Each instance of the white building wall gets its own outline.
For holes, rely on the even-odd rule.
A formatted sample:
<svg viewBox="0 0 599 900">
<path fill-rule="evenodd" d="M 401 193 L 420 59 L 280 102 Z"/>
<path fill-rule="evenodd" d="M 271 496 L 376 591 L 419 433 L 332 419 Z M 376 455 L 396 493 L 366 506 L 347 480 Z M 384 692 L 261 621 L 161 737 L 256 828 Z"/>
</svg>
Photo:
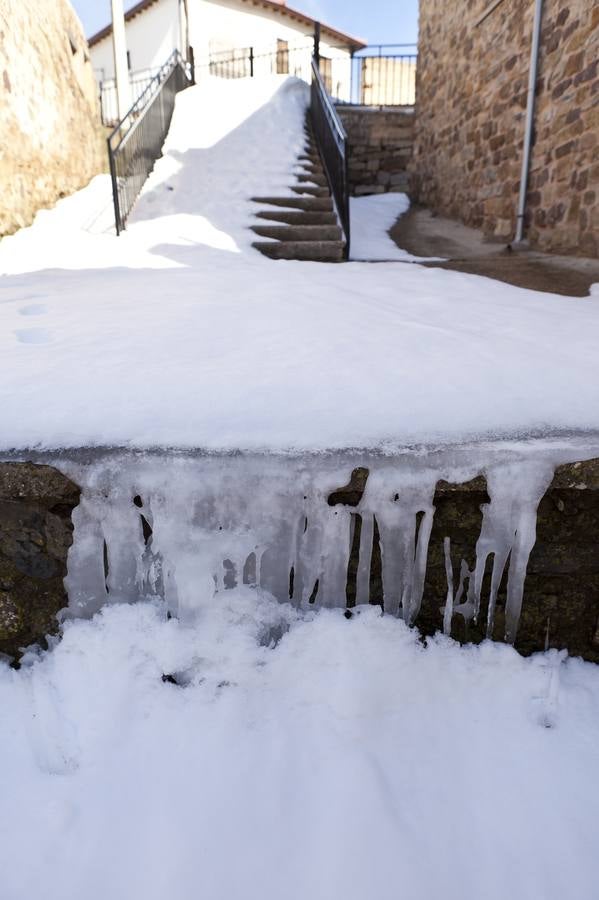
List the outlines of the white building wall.
<svg viewBox="0 0 599 900">
<path fill-rule="evenodd" d="M 181 41 L 178 10 L 178 0 L 160 0 L 125 24 L 131 71 L 159 68 L 175 49 L 181 49 L 180 45 Z M 107 80 L 114 77 L 114 66 L 112 36 L 110 35 L 89 49 L 94 70 L 99 81 Z"/>
<path fill-rule="evenodd" d="M 289 73 L 310 80 L 309 62 L 313 36 L 313 26 L 298 22 L 276 12 L 248 5 L 238 0 L 188 0 L 190 44 L 194 50 L 198 78 L 202 78 L 202 67 L 207 66 L 209 55 L 233 49 L 253 47 L 256 57 L 254 72 L 257 76 L 272 69 L 272 59 L 260 58 L 277 51 L 277 41 L 287 41 L 289 48 Z M 132 72 L 157 68 L 164 63 L 174 49 L 181 49 L 181 33 L 179 15 L 179 0 L 160 0 L 126 24 L 126 35 Z M 342 95 L 349 94 L 350 65 L 343 60 L 349 60 L 349 53 L 346 48 L 333 47 L 322 37 L 321 42 L 321 55 L 333 57 L 333 91 Z M 105 81 L 115 77 L 111 35 L 90 49 L 93 67 L 99 81 Z"/>
</svg>

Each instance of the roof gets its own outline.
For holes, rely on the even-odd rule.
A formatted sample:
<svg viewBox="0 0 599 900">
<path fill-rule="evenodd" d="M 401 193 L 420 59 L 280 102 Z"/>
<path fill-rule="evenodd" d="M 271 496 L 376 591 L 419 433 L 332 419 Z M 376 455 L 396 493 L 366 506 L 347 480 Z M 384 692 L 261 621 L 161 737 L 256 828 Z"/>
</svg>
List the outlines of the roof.
<svg viewBox="0 0 599 900">
<path fill-rule="evenodd" d="M 289 18 L 303 25 L 309 26 L 313 30 L 317 20 L 303 13 L 289 7 L 280 0 L 239 0 L 246 5 L 261 8 L 268 12 L 273 12 L 284 17 Z M 365 47 L 366 43 L 360 39 L 349 35 L 321 22 L 321 35 L 328 41 L 334 41 L 353 50 L 358 50 Z M 158 2 L 160 0 L 141 0 L 125 13 L 125 20 L 129 21 Z M 92 36 L 88 41 L 90 47 L 94 46 L 112 33 L 112 26 L 109 24 Z"/>
</svg>

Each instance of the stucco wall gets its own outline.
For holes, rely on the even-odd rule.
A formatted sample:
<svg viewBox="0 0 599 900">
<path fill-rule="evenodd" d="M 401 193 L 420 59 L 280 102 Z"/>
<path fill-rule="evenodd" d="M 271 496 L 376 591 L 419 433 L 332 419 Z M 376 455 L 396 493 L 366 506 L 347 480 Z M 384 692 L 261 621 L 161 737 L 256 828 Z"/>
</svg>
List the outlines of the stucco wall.
<svg viewBox="0 0 599 900">
<path fill-rule="evenodd" d="M 105 164 L 105 152 L 99 120 L 95 82 L 81 25 L 66 0 L 0 0 L 0 190 L 0 235 L 8 234 L 31 222 L 36 212 L 86 184 Z"/>
<path fill-rule="evenodd" d="M 421 0 L 415 151 L 411 170 L 413 197 L 438 212 L 459 219 L 497 239 L 511 240 L 515 232 L 534 0 L 504 0 L 481 22 L 484 12 L 491 7 L 490 0 L 457 0 L 449 5 L 444 0 Z M 552 251 L 599 256 L 599 0 L 545 0 L 535 122 L 536 141 L 533 150 L 527 212 L 527 235 L 533 245 Z"/>
<path fill-rule="evenodd" d="M 127 22 L 126 29 L 127 46 L 132 71 L 159 68 L 176 48 L 181 50 L 181 41 L 178 8 L 178 0 L 161 0 Z M 93 66 L 98 82 L 114 78 L 114 62 L 112 36 L 109 35 L 89 49 Z M 110 21 L 110 6 L 106 3 L 106 24 Z"/>
<path fill-rule="evenodd" d="M 194 50 L 198 80 L 209 73 L 208 60 L 210 55 L 237 48 L 253 48 L 256 56 L 254 70 L 256 76 L 272 71 L 272 59 L 265 55 L 277 53 L 277 40 L 286 41 L 289 47 L 288 66 L 290 74 L 310 80 L 310 50 L 313 38 L 313 30 L 311 26 L 272 9 L 251 6 L 238 0 L 188 0 L 189 20 L 189 41 Z M 126 23 L 126 33 L 132 71 L 155 69 L 164 63 L 174 49 L 182 49 L 179 23 L 178 0 L 160 0 Z M 324 32 L 321 41 L 321 56 L 331 58 L 331 81 L 335 95 L 349 99 L 351 74 L 349 50 L 345 47 L 333 46 Z M 99 82 L 114 79 L 114 65 L 111 36 L 107 36 L 90 49 L 94 71 Z"/>
</svg>

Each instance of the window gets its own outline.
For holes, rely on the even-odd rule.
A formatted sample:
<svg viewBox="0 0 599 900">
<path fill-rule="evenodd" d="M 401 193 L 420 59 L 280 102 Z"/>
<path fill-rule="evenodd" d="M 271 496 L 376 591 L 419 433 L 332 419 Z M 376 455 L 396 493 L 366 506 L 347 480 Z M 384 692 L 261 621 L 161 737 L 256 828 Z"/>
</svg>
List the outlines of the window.
<svg viewBox="0 0 599 900">
<path fill-rule="evenodd" d="M 276 70 L 276 74 L 289 74 L 289 46 L 287 40 L 277 39 Z"/>
</svg>

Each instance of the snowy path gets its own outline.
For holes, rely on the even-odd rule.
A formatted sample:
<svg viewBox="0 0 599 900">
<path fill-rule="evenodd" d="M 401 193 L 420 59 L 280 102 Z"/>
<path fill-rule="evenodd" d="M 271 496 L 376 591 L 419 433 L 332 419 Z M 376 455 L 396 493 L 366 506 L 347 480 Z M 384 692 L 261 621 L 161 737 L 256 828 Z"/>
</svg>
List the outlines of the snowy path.
<svg viewBox="0 0 599 900">
<path fill-rule="evenodd" d="M 3 726 L 0 765 L 4 774 L 0 856 L 3 900 L 22 900 L 42 893 L 47 900 L 151 900 L 168 897 L 174 900 L 397 900 L 399 896 L 415 900 L 594 900 L 599 872 L 595 835 L 599 801 L 596 767 L 599 742 L 599 668 L 576 661 L 561 662 L 557 655 L 524 659 L 503 645 L 461 649 L 440 637 L 423 649 L 413 631 L 370 608 L 348 622 L 340 612 L 322 612 L 304 618 L 247 590 L 229 593 L 207 607 L 197 629 L 183 629 L 152 605 L 110 607 L 92 622 L 72 623 L 56 650 L 18 673 L 0 665 L 0 706 Z M 291 625 L 275 649 L 259 646 L 270 627 Z M 161 681 L 162 673 L 176 673 L 183 687 Z"/>
<path fill-rule="evenodd" d="M 333 265 L 267 261 L 251 248 L 252 194 L 279 193 L 288 185 L 302 139 L 306 87 L 292 79 L 219 82 L 181 94 L 164 155 L 147 184 L 126 234 L 119 239 L 108 233 L 109 189 L 106 176 L 39 217 L 33 227 L 0 242 L 0 399 L 4 447 L 116 445 L 287 449 L 396 446 L 411 442 L 598 428 L 599 424 L 599 296 L 578 300 L 526 291 L 478 277 L 394 263 Z M 386 236 L 392 200 L 376 199 L 376 218 L 367 210 L 356 230 L 356 253 L 403 256 Z"/>
</svg>

